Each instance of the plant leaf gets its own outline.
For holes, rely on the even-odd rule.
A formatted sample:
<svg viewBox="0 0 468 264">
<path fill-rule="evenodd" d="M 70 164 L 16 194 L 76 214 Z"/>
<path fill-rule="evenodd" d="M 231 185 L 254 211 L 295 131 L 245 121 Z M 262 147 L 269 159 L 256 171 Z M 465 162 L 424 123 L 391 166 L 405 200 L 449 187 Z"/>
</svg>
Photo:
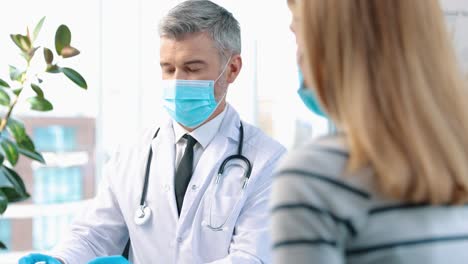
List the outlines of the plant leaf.
<svg viewBox="0 0 468 264">
<path fill-rule="evenodd" d="M 51 50 L 47 48 L 42 49 L 44 50 L 44 56 L 45 60 L 48 65 L 52 64 L 54 58 L 53 54 Z"/>
<path fill-rule="evenodd" d="M 36 48 L 31 48 L 30 50 L 25 52 L 21 52 L 20 55 L 28 62 L 30 62 L 35 54 L 35 53 L 39 47 L 34 47 Z"/>
<path fill-rule="evenodd" d="M 49 65 L 47 65 L 46 72 L 51 73 L 59 73 L 61 72 L 59 67 L 55 64 L 51 65 L 53 64 Z"/>
<path fill-rule="evenodd" d="M 25 73 L 26 72 L 22 71 L 11 65 L 9 66 L 10 78 L 12 81 L 16 81 L 21 82 L 24 77 Z"/>
<path fill-rule="evenodd" d="M 17 189 L 11 188 L 1 188 L 1 189 L 6 195 L 9 202 L 10 203 L 23 201 L 29 198 L 31 196 L 27 193 L 21 193 L 16 190 Z"/>
<path fill-rule="evenodd" d="M 32 44 L 30 40 L 27 36 L 21 35 L 20 34 L 20 39 L 19 37 L 22 47 L 25 48 L 27 50 L 31 49 L 32 45 Z"/>
<path fill-rule="evenodd" d="M 6 82 L 4 80 L 0 79 L 0 86 L 7 88 L 10 88 L 10 85 Z"/>
<path fill-rule="evenodd" d="M 0 185 L 1 189 L 6 195 L 10 203 L 11 202 L 15 202 L 24 200 L 30 197 L 26 190 L 24 183 L 20 176 L 13 170 L 5 166 L 0 166 Z"/>
<path fill-rule="evenodd" d="M 1 166 L 0 167 L 0 187 L 10 187 L 15 189 L 21 192 L 22 193 L 26 193 L 26 188 L 23 181 L 19 175 L 13 170 L 3 165 Z M 5 181 L 7 181 L 6 185 Z"/>
<path fill-rule="evenodd" d="M 60 25 L 57 30 L 56 32 L 55 39 L 55 46 L 57 53 L 61 55 L 62 49 L 67 46 L 70 46 L 71 38 L 71 33 L 69 29 L 66 25 Z"/>
<path fill-rule="evenodd" d="M 26 32 L 27 32 L 26 36 L 31 42 L 30 32 L 29 27 L 26 27 Z"/>
<path fill-rule="evenodd" d="M 64 67 L 60 69 L 68 78 L 80 87 L 84 89 L 87 89 L 87 84 L 85 80 L 79 73 L 74 70 L 70 68 L 69 68 Z"/>
<path fill-rule="evenodd" d="M 31 43 L 30 39 L 26 36 L 19 34 L 11 34 L 10 36 L 14 43 L 24 52 L 28 52 L 31 48 Z"/>
<path fill-rule="evenodd" d="M 45 164 L 46 163 L 41 153 L 40 153 L 36 151 L 31 151 L 21 147 L 18 147 L 18 149 L 19 153 L 27 157 L 37 161 L 43 164 Z"/>
<path fill-rule="evenodd" d="M 0 88 L 0 105 L 9 106 L 10 104 L 10 97 L 6 91 L 2 88 Z"/>
<path fill-rule="evenodd" d="M 44 16 L 38 23 L 35 28 L 33 32 L 33 41 L 36 40 L 37 37 L 42 27 L 46 17 Z"/>
<path fill-rule="evenodd" d="M 1 189 L 6 188 L 14 188 L 14 186 L 7 174 L 3 173 L 2 168 L 5 166 L 3 165 L 0 166 L 0 187 Z"/>
<path fill-rule="evenodd" d="M 0 215 L 2 215 L 6 210 L 8 206 L 8 200 L 5 193 L 0 189 Z M 1 249 L 1 244 L 0 247 Z"/>
<path fill-rule="evenodd" d="M 23 123 L 15 119 L 10 117 L 7 123 L 7 126 L 8 130 L 13 137 L 17 142 L 27 136 L 25 128 Z"/>
<path fill-rule="evenodd" d="M 26 134 L 25 133 L 23 137 L 22 137 L 17 141 L 18 147 L 20 147 L 26 150 L 28 150 L 34 152 L 36 151 L 35 146 L 33 142 L 30 137 Z"/>
<path fill-rule="evenodd" d="M 28 135 L 25 134 L 25 135 L 18 140 L 17 139 L 17 144 L 19 148 L 33 152 L 36 152 L 35 147 L 33 142 Z"/>
<path fill-rule="evenodd" d="M 44 164 L 45 161 L 41 153 L 37 152 L 35 148 L 34 144 L 30 137 L 27 134 L 23 124 L 19 121 L 12 118 L 10 118 L 7 124 L 8 131 L 12 134 L 16 141 L 18 148 L 19 153 L 32 159 L 40 162 Z"/>
<path fill-rule="evenodd" d="M 20 92 L 21 94 L 22 88 L 17 88 L 19 89 L 14 89 L 12 92 L 17 96 L 19 96 Z"/>
<path fill-rule="evenodd" d="M 18 47 L 22 50 L 24 51 L 21 45 L 21 43 L 19 39 L 20 34 L 10 34 L 10 37 L 17 47 Z"/>
<path fill-rule="evenodd" d="M 31 104 L 31 108 L 32 110 L 41 111 L 49 111 L 53 109 L 53 105 L 47 99 L 38 97 L 36 96 L 37 97 L 32 97 L 27 99 L 27 101 Z"/>
<path fill-rule="evenodd" d="M 19 157 L 17 145 L 12 141 L 8 139 L 4 138 L 3 138 L 0 144 L 8 160 L 12 166 L 15 166 L 17 162 Z"/>
<path fill-rule="evenodd" d="M 31 84 L 31 87 L 39 98 L 44 98 L 44 94 L 42 90 L 39 86 L 35 84 Z"/>
<path fill-rule="evenodd" d="M 3 154 L 0 153 L 0 165 L 2 165 L 4 161 L 4 157 Z"/>
<path fill-rule="evenodd" d="M 27 62 L 28 61 L 30 61 L 32 59 L 36 52 L 39 48 L 40 47 L 34 47 L 33 49 L 32 47 L 26 55 Z"/>
<path fill-rule="evenodd" d="M 68 58 L 73 57 L 80 54 L 80 52 L 79 50 L 75 48 L 70 46 L 67 46 L 62 49 L 61 54 L 63 58 Z"/>
</svg>

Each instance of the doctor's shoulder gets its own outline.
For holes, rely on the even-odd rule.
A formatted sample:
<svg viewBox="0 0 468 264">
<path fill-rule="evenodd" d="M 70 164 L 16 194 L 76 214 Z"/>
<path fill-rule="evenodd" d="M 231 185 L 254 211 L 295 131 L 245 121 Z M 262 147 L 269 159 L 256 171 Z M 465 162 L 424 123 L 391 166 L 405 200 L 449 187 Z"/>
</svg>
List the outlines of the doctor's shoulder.
<svg viewBox="0 0 468 264">
<path fill-rule="evenodd" d="M 244 139 L 244 147 L 246 154 L 253 161 L 253 165 L 255 168 L 256 163 L 264 163 L 264 166 L 274 165 L 276 167 L 280 160 L 282 159 L 286 152 L 286 148 L 280 143 L 274 139 L 267 135 L 260 129 L 256 127 L 245 122 L 243 122 L 245 127 L 245 132 L 246 136 Z"/>
<path fill-rule="evenodd" d="M 141 130 L 136 137 L 128 137 L 118 142 L 115 148 L 110 153 L 106 162 L 106 167 L 114 167 L 118 164 L 124 164 L 136 158 L 140 158 L 146 156 L 150 146 L 153 135 L 159 127 L 152 125 L 152 126 L 148 126 Z"/>
</svg>

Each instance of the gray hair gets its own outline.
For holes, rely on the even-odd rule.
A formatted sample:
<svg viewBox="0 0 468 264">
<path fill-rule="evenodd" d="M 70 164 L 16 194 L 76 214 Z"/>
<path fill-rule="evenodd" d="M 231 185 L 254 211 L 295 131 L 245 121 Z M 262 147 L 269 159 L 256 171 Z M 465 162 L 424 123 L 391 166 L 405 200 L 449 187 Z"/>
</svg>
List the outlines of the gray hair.
<svg viewBox="0 0 468 264">
<path fill-rule="evenodd" d="M 178 39 L 182 38 L 187 34 L 192 33 L 205 32 L 209 34 L 213 40 L 222 57 L 230 56 L 241 53 L 241 45 L 240 26 L 238 22 L 228 10 L 208 0 L 189 0 L 183 2 L 172 8 L 162 20 L 159 26 L 159 35 L 171 38 Z"/>
</svg>

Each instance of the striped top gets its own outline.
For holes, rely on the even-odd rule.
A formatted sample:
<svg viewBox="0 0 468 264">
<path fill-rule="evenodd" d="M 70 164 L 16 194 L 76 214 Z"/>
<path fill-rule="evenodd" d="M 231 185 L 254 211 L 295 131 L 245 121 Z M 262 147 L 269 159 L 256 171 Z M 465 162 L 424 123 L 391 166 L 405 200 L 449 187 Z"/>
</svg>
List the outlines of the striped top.
<svg viewBox="0 0 468 264">
<path fill-rule="evenodd" d="M 289 154 L 280 166 L 273 184 L 272 197 L 272 234 L 275 263 L 309 263 L 328 264 L 357 263 L 361 264 L 374 263 L 396 264 L 403 263 L 420 264 L 468 264 L 468 206 L 431 206 L 424 204 L 411 204 L 385 199 L 375 191 L 372 170 L 368 168 L 349 176 L 344 172 L 349 156 L 340 137 L 335 136 L 321 139 Z"/>
</svg>

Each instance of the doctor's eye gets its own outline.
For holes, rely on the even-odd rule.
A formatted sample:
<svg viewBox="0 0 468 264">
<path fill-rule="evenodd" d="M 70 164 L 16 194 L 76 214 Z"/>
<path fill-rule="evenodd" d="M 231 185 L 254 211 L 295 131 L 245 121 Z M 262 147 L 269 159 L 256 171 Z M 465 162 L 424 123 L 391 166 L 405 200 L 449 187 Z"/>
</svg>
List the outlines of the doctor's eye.
<svg viewBox="0 0 468 264">
<path fill-rule="evenodd" d="M 166 74 L 173 74 L 175 72 L 175 68 L 163 68 L 163 73 Z"/>
<path fill-rule="evenodd" d="M 202 69 L 198 68 L 187 68 L 187 71 L 191 73 L 196 73 L 200 71 Z"/>
</svg>

